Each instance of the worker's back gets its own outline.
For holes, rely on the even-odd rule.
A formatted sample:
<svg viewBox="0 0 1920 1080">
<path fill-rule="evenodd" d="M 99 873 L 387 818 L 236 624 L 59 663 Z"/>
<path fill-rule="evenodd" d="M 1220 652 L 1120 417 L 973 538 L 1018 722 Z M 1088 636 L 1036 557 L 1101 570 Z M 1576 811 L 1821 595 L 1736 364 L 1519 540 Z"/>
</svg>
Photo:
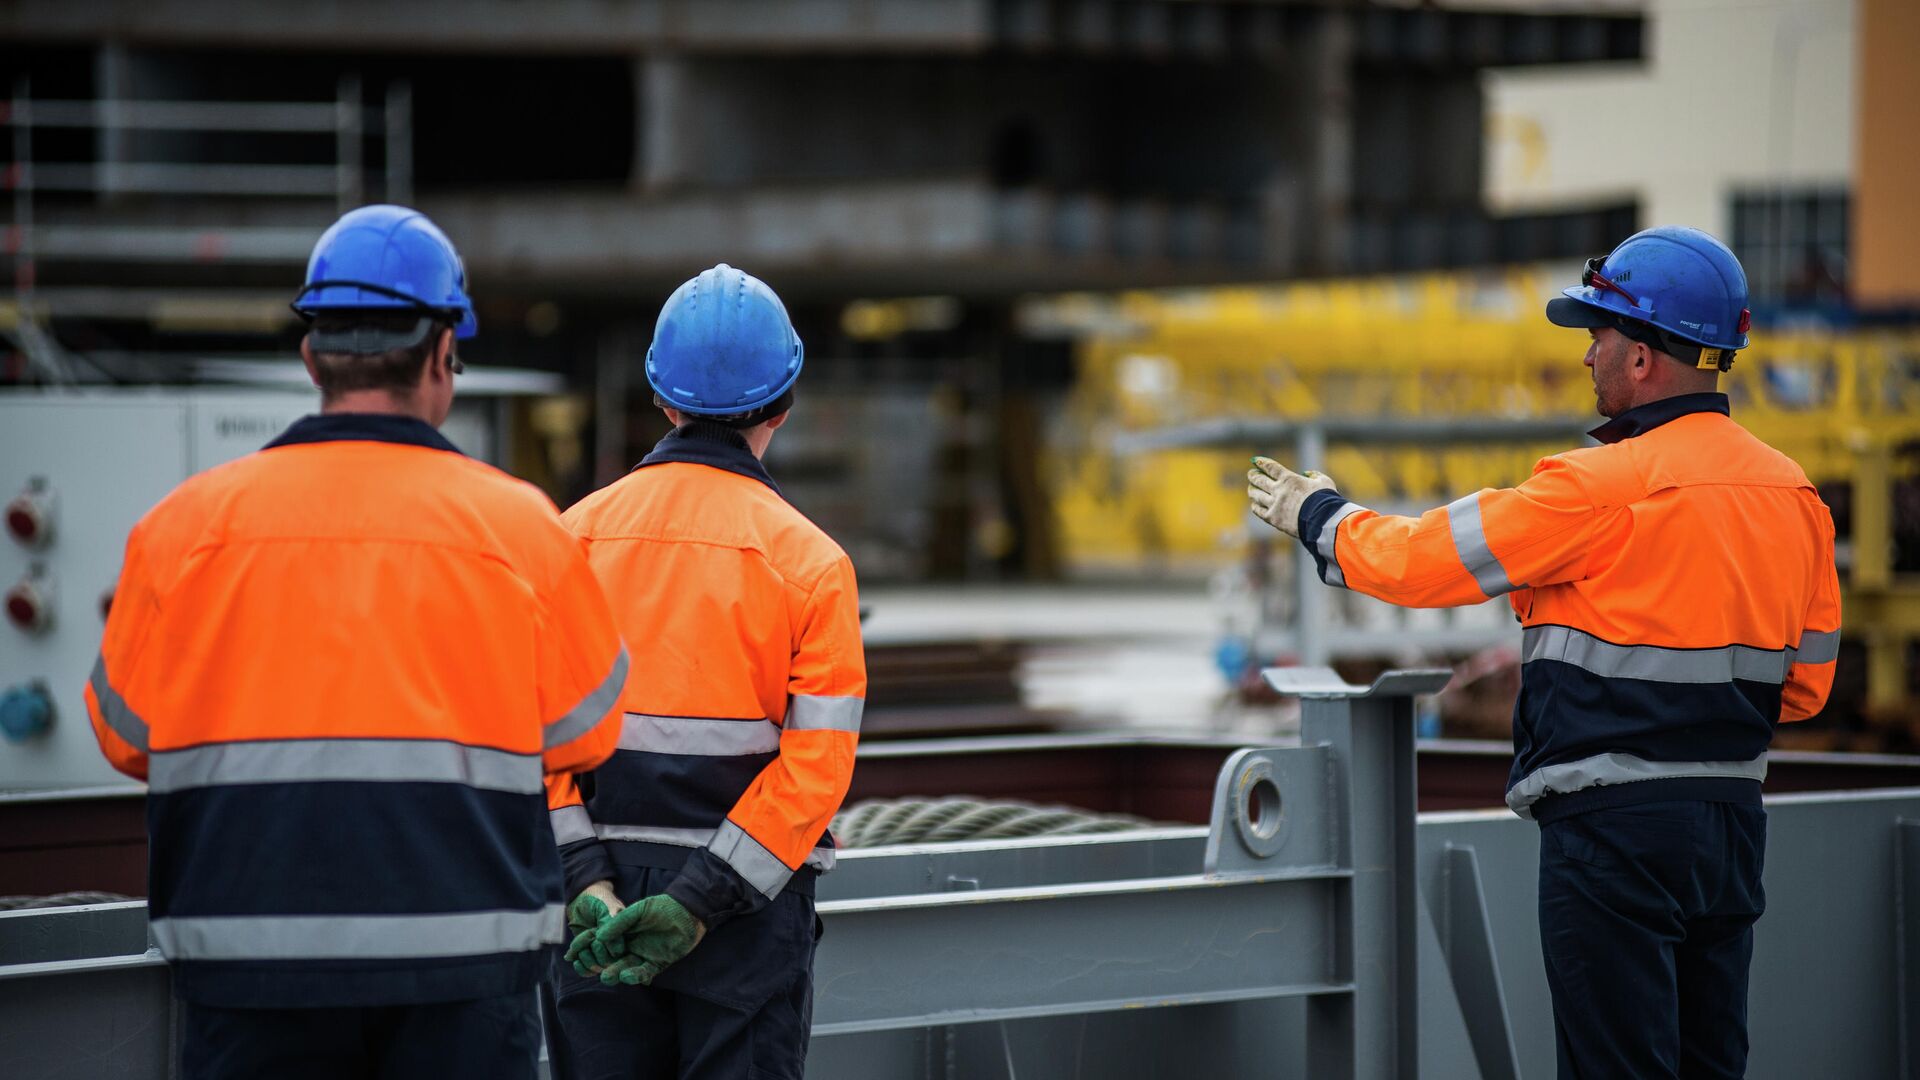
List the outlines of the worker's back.
<svg viewBox="0 0 1920 1080">
<path fill-rule="evenodd" d="M 846 558 L 840 547 L 762 481 L 698 464 L 674 462 L 639 469 L 568 510 L 562 520 L 587 542 L 588 559 L 604 587 L 623 633 L 643 642 L 623 705 L 628 713 L 781 722 L 787 710 L 788 685 L 801 628 L 797 622 L 814 587 Z M 717 807 L 723 815 L 732 799 Z"/>
<path fill-rule="evenodd" d="M 91 694 L 107 751 L 127 771 L 148 770 L 152 925 L 184 996 L 212 1005 L 273 1007 L 426 1002 L 506 994 L 533 986 L 563 932 L 561 882 L 541 795 L 546 771 L 591 766 L 610 751 L 614 725 L 604 724 L 626 663 L 575 541 L 537 490 L 462 456 L 420 420 L 353 415 L 304 420 L 271 448 L 188 480 L 135 528 Z"/>
<path fill-rule="evenodd" d="M 865 687 L 852 569 L 841 548 L 782 498 L 768 479 L 686 459 L 648 464 L 569 509 L 562 518 L 587 542 L 588 558 L 608 597 L 621 632 L 637 643 L 633 676 L 621 704 L 628 717 L 619 750 L 595 775 L 584 805 L 606 840 L 608 827 L 655 827 L 655 833 L 627 832 L 629 839 L 698 847 L 730 816 L 788 867 L 831 867 L 833 840 L 821 830 L 845 791 Z M 743 800 L 764 769 L 784 754 L 789 768 L 761 797 Z"/>
<path fill-rule="evenodd" d="M 1522 690 L 1516 713 L 1516 797 L 1529 799 L 1560 788 L 1552 767 L 1574 762 L 1583 774 L 1599 766 L 1589 760 L 1597 753 L 1632 756 L 1635 770 L 1679 762 L 1671 771 L 1710 779 L 1698 763 L 1724 763 L 1726 777 L 1764 776 L 1764 755 L 1776 723 L 1810 716 L 1824 698 L 1838 639 L 1831 516 L 1798 464 L 1758 440 L 1721 411 L 1690 411 L 1614 444 L 1573 451 L 1542 462 L 1541 470 L 1563 469 L 1592 507 L 1583 517 L 1592 533 L 1563 566 L 1542 568 L 1555 584 L 1517 589 L 1508 597 L 1524 625 Z M 1524 563 L 1526 536 L 1494 537 L 1507 564 Z M 1551 512 L 1528 521 L 1533 537 L 1549 540 Z"/>
</svg>

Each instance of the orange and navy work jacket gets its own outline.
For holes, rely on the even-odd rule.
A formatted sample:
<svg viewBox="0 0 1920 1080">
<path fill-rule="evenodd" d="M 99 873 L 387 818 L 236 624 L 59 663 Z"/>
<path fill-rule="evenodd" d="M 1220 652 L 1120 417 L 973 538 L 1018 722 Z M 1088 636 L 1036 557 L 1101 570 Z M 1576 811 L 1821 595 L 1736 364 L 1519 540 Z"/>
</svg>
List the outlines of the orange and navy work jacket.
<svg viewBox="0 0 1920 1080">
<path fill-rule="evenodd" d="M 630 474 L 568 509 L 563 519 L 582 539 L 621 629 L 635 645 L 633 674 L 619 704 L 624 716 L 617 751 L 598 770 L 549 782 L 549 803 L 571 893 L 614 874 L 615 865 L 680 871 L 666 889 L 709 927 L 759 910 L 789 887 L 809 894 L 815 873 L 832 867 L 835 843 L 826 828 L 849 788 L 867 685 L 854 570 L 841 548 L 786 501 L 737 430 L 697 420 L 670 433 Z"/>
<path fill-rule="evenodd" d="M 302 419 L 262 451 L 193 477 L 166 497 L 133 528 L 86 702 L 99 743 L 116 769 L 148 782 L 151 934 L 175 967 L 175 989 L 190 1002 L 229 1007 L 387 1005 L 468 999 L 524 991 L 541 979 L 564 932 L 562 877 L 545 810 L 544 777 L 596 766 L 612 752 L 628 659 L 578 542 L 540 491 L 463 455 L 424 421 L 396 416 L 333 414 Z"/>
<path fill-rule="evenodd" d="M 1841 617 L 1831 515 L 1800 467 L 1732 421 L 1724 394 L 1673 397 L 1628 411 L 1591 433 L 1602 445 L 1547 457 L 1518 488 L 1480 491 L 1417 518 L 1382 516 L 1328 491 L 1307 498 L 1298 523 L 1324 581 L 1405 606 L 1457 606 L 1506 595 L 1523 626 L 1521 687 L 1514 717 L 1515 758 L 1506 802 L 1518 813 L 1543 820 L 1607 806 L 1678 799 L 1757 802 L 1774 725 L 1808 718 L 1823 709 L 1834 679 Z"/>
</svg>

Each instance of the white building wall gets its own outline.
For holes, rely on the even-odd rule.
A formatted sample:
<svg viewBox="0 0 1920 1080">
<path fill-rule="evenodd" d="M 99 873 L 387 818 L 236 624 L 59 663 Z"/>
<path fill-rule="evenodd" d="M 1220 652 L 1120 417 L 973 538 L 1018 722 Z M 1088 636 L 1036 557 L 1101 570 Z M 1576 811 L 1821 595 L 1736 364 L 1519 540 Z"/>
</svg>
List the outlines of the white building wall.
<svg viewBox="0 0 1920 1080">
<path fill-rule="evenodd" d="M 1644 0 L 1643 4 L 1549 2 L 1528 4 L 1527 10 L 1610 7 L 1645 10 L 1648 22 L 1647 63 L 1601 68 L 1488 71 L 1486 75 L 1488 117 L 1485 172 L 1488 204 L 1501 212 L 1628 196 L 1640 200 L 1642 224 L 1693 224 L 1725 237 L 1730 230 L 1730 192 L 1780 184 L 1847 187 L 1852 173 L 1855 103 L 1855 13 L 1853 0 Z"/>
</svg>

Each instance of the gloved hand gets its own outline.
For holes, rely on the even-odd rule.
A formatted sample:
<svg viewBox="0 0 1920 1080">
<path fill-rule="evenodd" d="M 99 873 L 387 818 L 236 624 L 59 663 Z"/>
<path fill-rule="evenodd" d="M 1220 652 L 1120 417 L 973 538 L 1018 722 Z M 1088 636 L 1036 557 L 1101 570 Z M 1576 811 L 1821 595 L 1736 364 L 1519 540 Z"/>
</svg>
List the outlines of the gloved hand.
<svg viewBox="0 0 1920 1080">
<path fill-rule="evenodd" d="M 1247 491 L 1254 514 L 1278 530 L 1298 539 L 1300 510 L 1307 497 L 1315 491 L 1333 489 L 1336 485 L 1331 478 L 1313 471 L 1298 475 L 1270 458 L 1256 456 L 1247 475 L 1249 484 Z"/>
<path fill-rule="evenodd" d="M 603 984 L 649 985 L 662 971 L 688 954 L 704 936 L 705 926 L 678 901 L 663 893 L 640 900 L 601 925 L 596 932 L 595 954 L 603 949 L 616 959 L 599 973 Z"/>
<path fill-rule="evenodd" d="M 606 921 L 622 912 L 626 905 L 616 897 L 611 881 L 601 880 L 586 887 L 566 908 L 568 927 L 577 932 L 563 957 L 582 976 L 597 974 L 615 958 L 595 950 L 595 933 Z"/>
</svg>

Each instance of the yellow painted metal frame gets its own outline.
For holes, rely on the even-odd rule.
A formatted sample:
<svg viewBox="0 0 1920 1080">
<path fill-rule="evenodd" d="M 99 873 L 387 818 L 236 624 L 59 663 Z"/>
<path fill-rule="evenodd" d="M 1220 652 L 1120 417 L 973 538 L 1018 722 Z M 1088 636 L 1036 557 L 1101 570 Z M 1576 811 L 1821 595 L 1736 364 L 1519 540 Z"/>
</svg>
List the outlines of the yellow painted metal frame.
<svg viewBox="0 0 1920 1080">
<path fill-rule="evenodd" d="M 1247 450 L 1285 456 L 1292 448 L 1174 449 L 1125 456 L 1112 448 L 1118 435 L 1228 417 L 1309 419 L 1331 415 L 1373 417 L 1596 417 L 1584 333 L 1547 324 L 1541 310 L 1562 275 L 1523 269 L 1487 274 L 1442 274 L 1266 287 L 1062 297 L 1040 303 L 1043 319 L 1092 329 L 1081 341 L 1078 377 L 1046 462 L 1068 565 L 1106 568 L 1174 563 L 1219 564 L 1239 552 L 1245 533 L 1244 484 Z M 1848 625 L 1869 646 L 1870 697 L 1877 708 L 1893 708 L 1904 699 L 1906 641 L 1920 635 L 1920 588 L 1892 574 L 1892 484 L 1915 473 L 1920 434 L 1920 332 L 1759 332 L 1721 381 L 1742 424 L 1798 461 L 1817 483 L 1849 482 L 1855 489 Z M 1477 488 L 1519 483 L 1540 457 L 1568 448 L 1549 444 L 1454 447 L 1332 445 L 1323 468 L 1361 501 L 1430 507 Z"/>
</svg>

